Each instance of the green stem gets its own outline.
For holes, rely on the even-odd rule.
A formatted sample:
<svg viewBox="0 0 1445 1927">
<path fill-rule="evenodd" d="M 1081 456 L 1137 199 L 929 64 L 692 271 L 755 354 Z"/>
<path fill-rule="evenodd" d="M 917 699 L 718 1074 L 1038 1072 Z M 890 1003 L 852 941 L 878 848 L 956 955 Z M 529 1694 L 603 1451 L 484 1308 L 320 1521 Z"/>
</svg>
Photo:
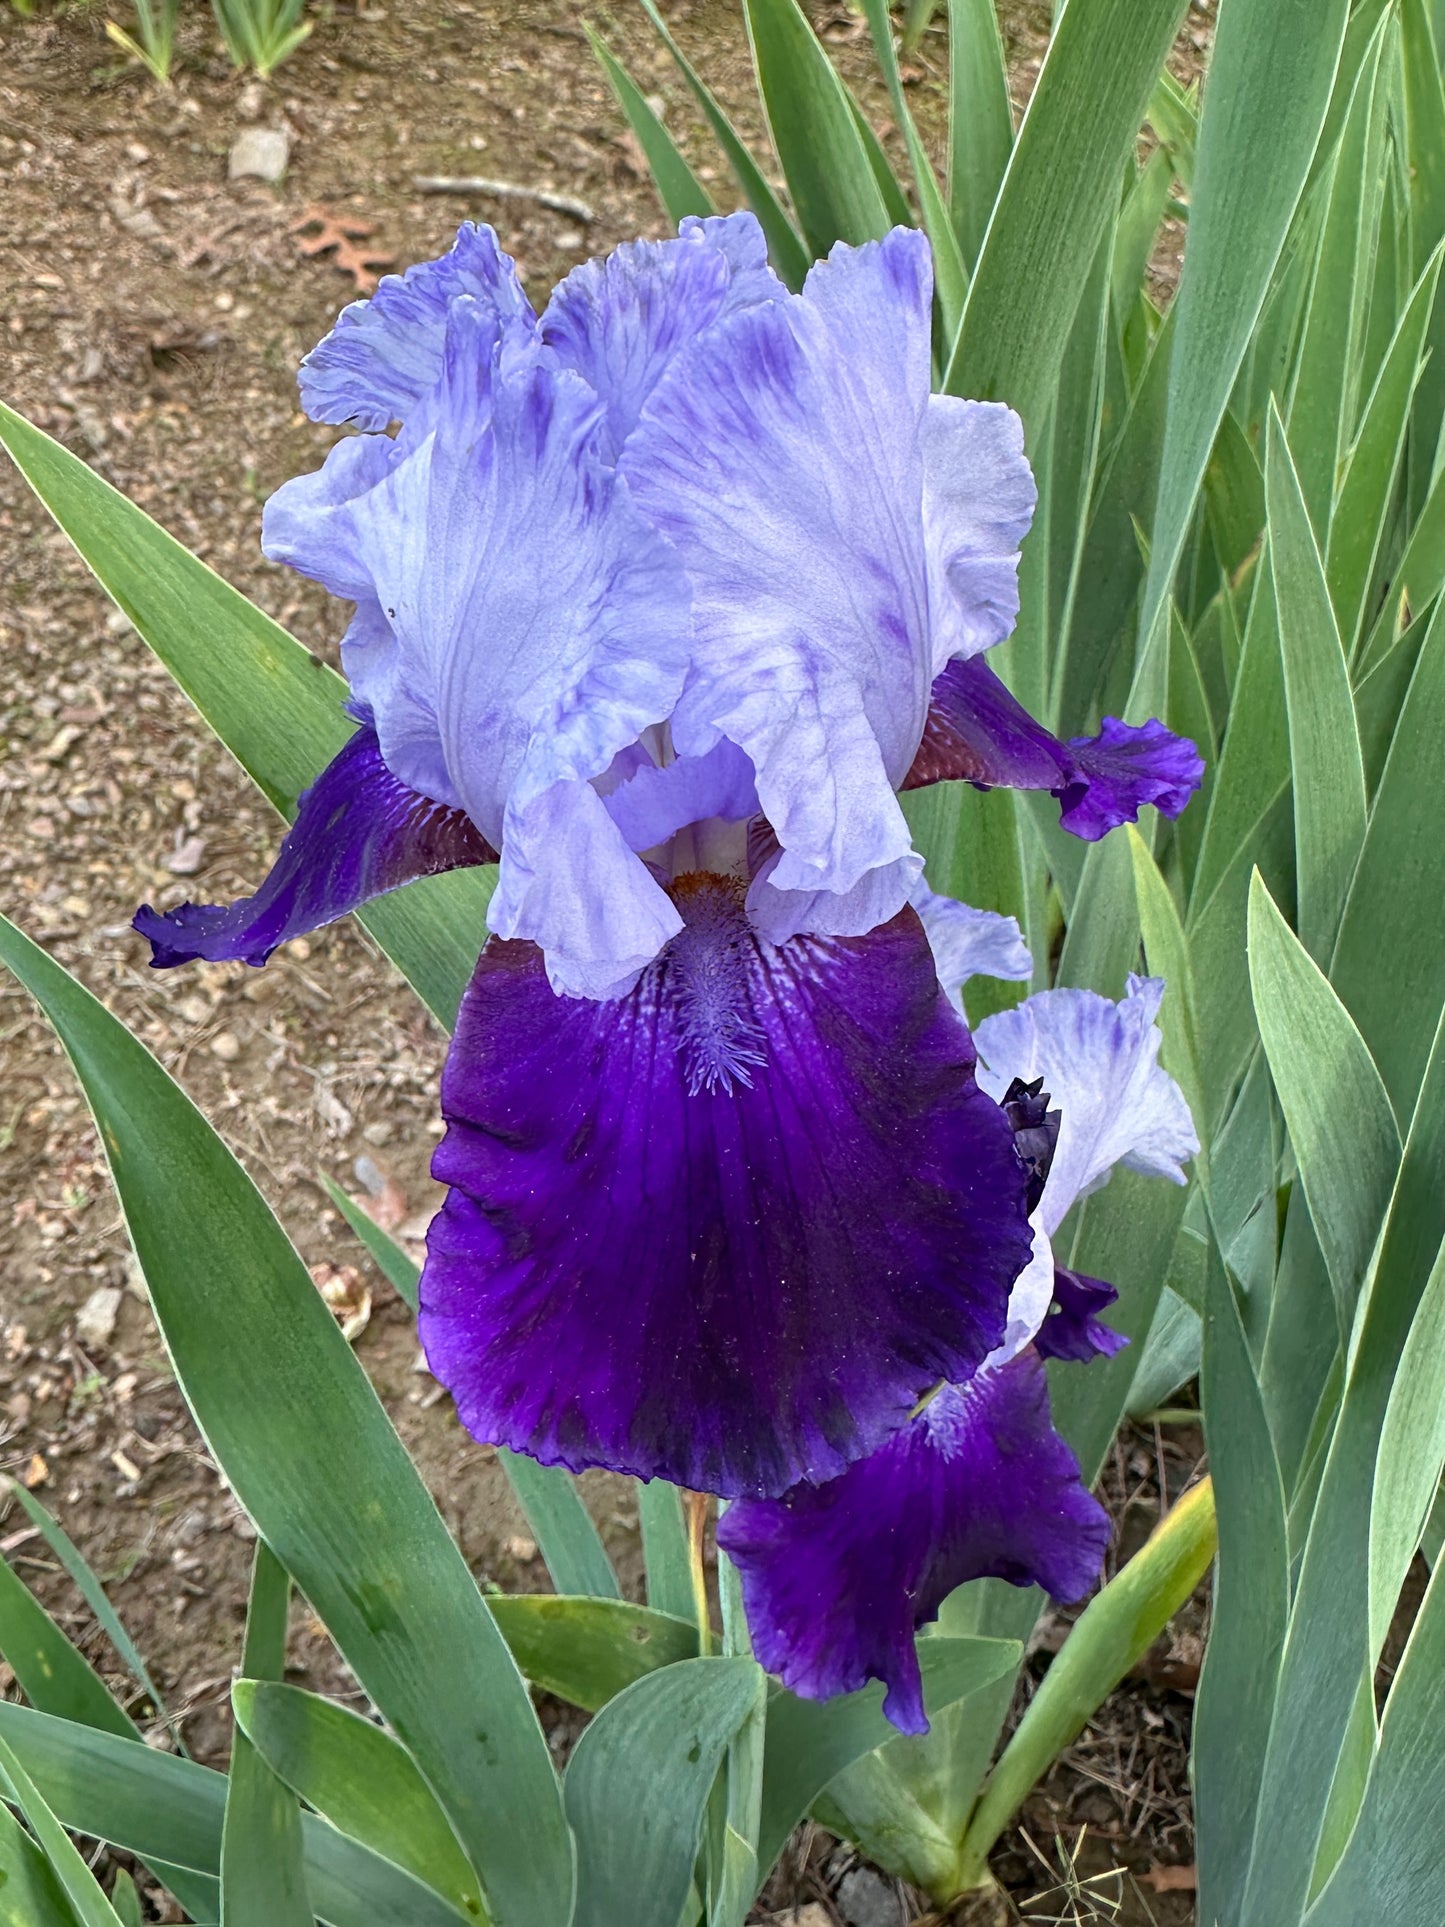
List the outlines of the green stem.
<svg viewBox="0 0 1445 1927">
<path fill-rule="evenodd" d="M 699 1654 L 707 1657 L 712 1651 L 710 1611 L 704 1560 L 704 1544 L 708 1499 L 705 1494 L 687 1492 L 684 1499 L 687 1518 L 689 1562 L 695 1617 L 698 1630 Z"/>
<path fill-rule="evenodd" d="M 1142 1657 L 1209 1568 L 1217 1545 L 1213 1485 L 1206 1478 L 1176 1504 L 1138 1553 L 1090 1603 L 1073 1628 L 989 1778 L 960 1843 L 954 1892 L 963 1893 L 988 1882 L 988 1854 L 1029 1792 L 1064 1747 L 1070 1744 L 1126 1672 Z"/>
</svg>

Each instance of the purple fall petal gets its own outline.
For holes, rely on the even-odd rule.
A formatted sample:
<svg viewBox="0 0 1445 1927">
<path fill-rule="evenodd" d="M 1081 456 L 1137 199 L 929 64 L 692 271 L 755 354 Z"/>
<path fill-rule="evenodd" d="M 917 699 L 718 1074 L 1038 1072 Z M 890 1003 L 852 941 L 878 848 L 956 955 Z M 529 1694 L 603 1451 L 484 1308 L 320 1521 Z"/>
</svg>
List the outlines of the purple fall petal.
<svg viewBox="0 0 1445 1927">
<path fill-rule="evenodd" d="M 1136 820 L 1139 806 L 1148 803 L 1170 818 L 1178 817 L 1200 786 L 1205 764 L 1192 741 L 1176 736 L 1155 718 L 1135 728 L 1107 715 L 1097 737 L 1071 739 L 1067 748 L 1079 774 L 1061 798 L 1063 826 L 1085 840 L 1098 840 L 1121 822 Z"/>
<path fill-rule="evenodd" d="M 1152 720 L 1137 728 L 1107 717 L 1099 736 L 1061 743 L 1023 708 L 982 658 L 952 661 L 934 681 L 925 735 L 902 787 L 909 790 L 945 780 L 966 780 L 981 788 L 1047 789 L 1060 800 L 1062 827 L 1091 842 L 1123 823 L 1136 820 L 1140 808 L 1149 803 L 1171 818 L 1179 815 L 1199 785 L 1205 767 L 1194 745 Z"/>
<path fill-rule="evenodd" d="M 696 874 L 675 888 L 687 925 L 628 995 L 605 1003 L 556 997 L 538 952 L 528 943 L 489 944 L 463 1004 L 441 1091 L 448 1128 L 432 1169 L 451 1191 L 431 1230 L 421 1292 L 421 1334 L 430 1364 L 474 1435 L 578 1470 L 594 1464 L 726 1495 L 780 1493 L 802 1478 L 829 1478 L 889 1437 L 932 1383 L 970 1374 L 1002 1335 L 1010 1286 L 1031 1250 L 1009 1120 L 975 1087 L 970 1036 L 940 993 L 925 935 L 911 910 L 862 939 L 802 938 L 774 947 L 749 930 L 735 886 Z"/>
<path fill-rule="evenodd" d="M 1080 1598 L 1098 1576 L 1109 1533 L 1108 1516 L 1083 1486 L 1074 1455 L 1052 1429 L 1045 1372 L 1035 1353 L 1028 1351 L 962 1385 L 945 1387 L 921 1414 L 881 1449 L 826 1485 L 802 1485 L 777 1500 L 743 1500 L 726 1509 L 718 1528 L 719 1543 L 738 1567 L 755 1655 L 802 1698 L 825 1698 L 859 1689 L 872 1677 L 886 1682 L 885 1714 L 903 1733 L 927 1732 L 914 1635 L 958 1585 L 983 1576 L 1041 1586 L 1060 1599 Z"/>
<path fill-rule="evenodd" d="M 164 914 L 144 905 L 132 921 L 152 945 L 151 967 L 164 968 L 199 959 L 237 959 L 260 966 L 281 943 L 333 921 L 371 899 L 422 876 L 497 860 L 494 852 L 465 814 L 432 801 L 398 781 L 382 762 L 374 729 L 362 727 L 300 798 L 296 820 L 283 841 L 275 865 L 256 894 L 225 907 L 186 903 Z"/>
<path fill-rule="evenodd" d="M 1110 1283 L 1056 1265 L 1054 1271 L 1054 1295 L 1050 1310 L 1033 1338 L 1036 1348 L 1044 1356 L 1086 1364 L 1097 1356 L 1113 1356 L 1129 1342 L 1126 1337 L 1100 1322 L 1096 1315 L 1117 1300 L 1118 1290 Z"/>
</svg>

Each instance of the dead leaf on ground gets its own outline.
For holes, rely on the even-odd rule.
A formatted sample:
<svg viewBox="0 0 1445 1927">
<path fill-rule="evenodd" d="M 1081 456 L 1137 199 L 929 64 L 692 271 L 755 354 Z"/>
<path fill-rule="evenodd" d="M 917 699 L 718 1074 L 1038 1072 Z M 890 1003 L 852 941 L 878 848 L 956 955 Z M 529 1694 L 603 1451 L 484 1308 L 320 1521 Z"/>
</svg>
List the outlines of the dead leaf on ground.
<svg viewBox="0 0 1445 1927">
<path fill-rule="evenodd" d="M 310 1275 L 341 1328 L 343 1336 L 348 1342 L 354 1342 L 368 1324 L 372 1308 L 372 1296 L 356 1267 L 346 1265 L 338 1267 L 324 1263 L 311 1267 Z"/>
<path fill-rule="evenodd" d="M 369 294 L 375 290 L 378 280 L 377 270 L 394 265 L 395 256 L 368 244 L 368 239 L 375 231 L 375 224 L 349 215 L 338 215 L 323 206 L 311 205 L 291 225 L 298 249 L 309 258 L 330 253 L 331 265 L 351 276 L 359 294 Z M 313 228 L 318 231 L 313 234 L 305 231 Z"/>
<path fill-rule="evenodd" d="M 50 1476 L 48 1464 L 41 1454 L 33 1453 L 29 1460 L 23 1478 L 23 1483 L 28 1490 L 33 1490 L 48 1482 Z"/>
</svg>

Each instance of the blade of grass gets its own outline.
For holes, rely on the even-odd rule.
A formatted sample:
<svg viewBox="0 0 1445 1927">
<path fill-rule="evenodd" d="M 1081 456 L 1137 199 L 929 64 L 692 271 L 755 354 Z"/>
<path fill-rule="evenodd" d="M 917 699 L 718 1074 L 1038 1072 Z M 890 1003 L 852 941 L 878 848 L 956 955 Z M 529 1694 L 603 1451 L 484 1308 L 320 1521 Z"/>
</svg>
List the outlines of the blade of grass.
<svg viewBox="0 0 1445 1927">
<path fill-rule="evenodd" d="M 1185 262 L 1174 306 L 1176 333 L 1140 633 L 1147 636 L 1169 591 L 1184 546 L 1208 457 L 1262 307 L 1325 123 L 1349 16 L 1349 0 L 1282 0 L 1263 8 L 1242 0 L 1221 0 L 1201 123 Z"/>
<path fill-rule="evenodd" d="M 1096 0 L 1066 10 L 1045 58 L 985 233 L 944 384 L 946 392 L 1007 402 L 1021 414 L 1028 437 L 1036 437 L 1051 396 L 1079 298 L 1107 226 L 1117 211 L 1121 169 L 1134 141 L 1184 9 L 1184 0 Z"/>
<path fill-rule="evenodd" d="M 640 88 L 594 28 L 584 20 L 583 29 L 650 168 L 660 198 L 671 220 L 677 222 L 689 215 L 710 215 L 716 211 L 713 201 Z"/>
<path fill-rule="evenodd" d="M 242 1729 L 233 1733 L 221 1847 L 221 1886 L 223 1927 L 313 1927 L 313 1912 L 305 1884 L 299 1810 L 295 1795 L 261 1758 Z M 254 1678 L 279 1679 L 284 1672 L 290 1581 L 284 1568 L 259 1538 L 256 1545 L 242 1659 L 242 1673 Z"/>
<path fill-rule="evenodd" d="M 796 0 L 744 0 L 747 30 L 763 108 L 805 243 L 815 259 L 824 256 L 839 239 L 855 244 L 881 237 L 892 225 L 845 87 Z"/>
<path fill-rule="evenodd" d="M 967 271 L 974 266 L 1012 151 L 1014 131 L 1003 45 L 993 0 L 949 0 L 949 148 L 948 191 L 951 220 Z"/>
<path fill-rule="evenodd" d="M 792 222 L 755 159 L 710 90 L 678 46 L 654 0 L 638 0 L 647 17 L 697 99 L 751 207 L 765 233 L 773 266 L 787 285 L 795 290 L 801 286 L 811 260 Z"/>
<path fill-rule="evenodd" d="M 496 1920 L 518 1923 L 567 1914 L 572 1856 L 549 1752 L 523 1682 L 469 1571 L 368 1381 L 293 1248 L 244 1171 L 165 1071 L 99 1002 L 5 920 L 0 920 L 0 957 L 47 1012 L 67 1048 L 93 1110 L 176 1375 L 205 1440 L 266 1542 L 287 1568 L 442 1800 L 480 1875 Z M 346 1440 L 350 1475 L 343 1481 L 315 1476 L 340 1438 Z"/>
</svg>

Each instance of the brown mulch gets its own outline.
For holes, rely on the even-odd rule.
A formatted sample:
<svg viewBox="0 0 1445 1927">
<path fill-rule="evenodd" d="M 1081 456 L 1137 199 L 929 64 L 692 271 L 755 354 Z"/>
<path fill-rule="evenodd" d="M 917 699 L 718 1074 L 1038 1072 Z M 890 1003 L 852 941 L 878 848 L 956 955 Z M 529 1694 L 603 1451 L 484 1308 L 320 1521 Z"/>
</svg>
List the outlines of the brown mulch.
<svg viewBox="0 0 1445 1927">
<path fill-rule="evenodd" d="M 319 209 L 366 259 L 408 262 L 441 252 L 462 217 L 493 219 L 537 299 L 581 258 L 664 227 L 637 151 L 592 60 L 575 10 L 554 0 L 359 7 L 337 3 L 268 86 L 233 74 L 214 46 L 204 8 L 186 10 L 174 90 L 162 93 L 118 60 L 97 5 L 0 16 L 0 341 L 0 394 L 72 449 L 332 662 L 343 612 L 314 588 L 265 562 L 258 549 L 260 504 L 284 478 L 317 464 L 333 438 L 298 412 L 293 373 L 354 287 L 333 250 L 307 255 L 307 210 Z M 476 1573 L 512 1591 L 545 1586 L 540 1560 L 493 1453 L 469 1440 L 420 1364 L 409 1314 L 357 1249 L 316 1180 L 321 1168 L 358 1196 L 376 1195 L 414 1251 L 437 1194 L 429 1176 L 443 1039 L 354 923 L 290 945 L 263 973 L 225 965 L 153 974 L 128 923 L 137 903 L 241 895 L 263 874 L 279 825 L 89 577 L 8 464 L 0 466 L 0 907 L 110 1004 L 185 1085 L 255 1176 L 308 1261 L 353 1314 L 371 1296 L 355 1345 Z M 0 1469 L 33 1482 L 104 1580 L 201 1760 L 223 1762 L 253 1534 L 189 1423 L 131 1260 L 94 1131 L 54 1038 L 21 991 L 0 979 Z M 1051 1864 L 1087 1824 L 1086 1853 L 1137 1870 L 1192 1860 L 1184 1767 L 1189 1692 L 1159 1676 L 1126 1683 L 1033 1799 L 1024 1824 Z M 672 26 L 753 138 L 760 124 L 734 0 L 667 5 Z M 680 82 L 637 8 L 612 0 L 594 18 L 680 131 L 702 175 L 727 191 Z M 0 1504 L 0 1545 L 110 1681 L 123 1685 L 121 1666 L 15 1505 Z M 769 1904 L 814 1904 L 832 1921 L 864 1870 L 816 1828 L 794 1842 Z M 413 176 L 482 173 L 580 198 L 597 214 L 590 225 L 544 206 L 417 194 Z M 298 1603 L 289 1654 L 292 1678 L 364 1703 L 318 1622 Z M 596 1475 L 585 1487 L 630 1590 L 641 1583 L 635 1507 L 628 1483 Z M 248 125 L 286 129 L 291 167 L 279 187 L 226 177 L 231 142 Z M 1123 1530 L 1158 1498 L 1154 1442 L 1130 1435 L 1107 1492 Z M 1021 105 L 1036 73 L 1048 0 L 1006 8 L 1014 89 Z M 858 17 L 830 4 L 813 14 L 843 66 L 864 82 L 870 65 Z M 941 44 L 931 34 L 909 72 L 925 128 L 937 135 Z M 1019 1833 L 996 1857 L 1005 1890 L 1023 1900 L 1048 1879 Z M 1171 1493 L 1193 1463 L 1187 1437 L 1161 1459 Z M 1178 1894 L 1118 1918 L 1182 1923 Z M 543 1708 L 559 1748 L 576 1729 L 565 1708 Z M 1029 1692 L 1048 1660 L 1048 1625 L 1020 1691 Z M 871 80 L 863 91 L 880 124 L 887 112 Z"/>
</svg>

